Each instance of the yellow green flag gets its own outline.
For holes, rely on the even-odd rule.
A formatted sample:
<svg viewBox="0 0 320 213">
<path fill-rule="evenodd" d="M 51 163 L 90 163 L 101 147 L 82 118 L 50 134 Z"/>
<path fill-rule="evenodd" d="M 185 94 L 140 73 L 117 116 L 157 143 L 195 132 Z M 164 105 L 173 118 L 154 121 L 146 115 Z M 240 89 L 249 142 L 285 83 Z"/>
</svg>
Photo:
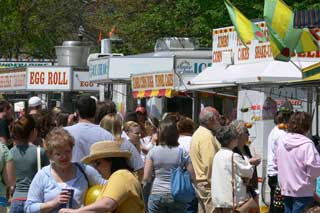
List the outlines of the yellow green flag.
<svg viewBox="0 0 320 213">
<path fill-rule="evenodd" d="M 269 34 L 269 39 L 272 52 L 273 56 L 276 60 L 285 61 L 289 61 L 290 59 L 290 50 L 286 46 L 282 40 L 279 36 L 270 25 L 267 21 L 266 23 Z"/>
<path fill-rule="evenodd" d="M 266 38 L 263 32 L 260 27 L 259 27 L 253 23 L 242 14 L 237 8 L 233 6 L 229 0 L 225 0 L 225 4 L 227 8 L 229 15 L 237 33 L 240 39 L 244 45 L 255 39 L 261 41 L 265 42 Z"/>
<path fill-rule="evenodd" d="M 298 29 L 294 28 L 294 14 L 292 10 L 281 0 L 265 0 L 264 11 L 264 18 L 268 28 L 270 38 L 271 46 L 273 54 L 274 59 L 278 60 L 289 61 L 291 56 L 295 54 L 295 52 L 299 53 L 311 51 L 316 50 L 319 48 L 310 33 L 308 29 Z"/>
<path fill-rule="evenodd" d="M 310 29 L 304 28 L 301 34 L 301 36 L 298 42 L 296 49 L 296 53 L 302 53 L 317 50 L 319 50 L 319 46 L 317 42 L 311 34 L 309 30 Z"/>
</svg>

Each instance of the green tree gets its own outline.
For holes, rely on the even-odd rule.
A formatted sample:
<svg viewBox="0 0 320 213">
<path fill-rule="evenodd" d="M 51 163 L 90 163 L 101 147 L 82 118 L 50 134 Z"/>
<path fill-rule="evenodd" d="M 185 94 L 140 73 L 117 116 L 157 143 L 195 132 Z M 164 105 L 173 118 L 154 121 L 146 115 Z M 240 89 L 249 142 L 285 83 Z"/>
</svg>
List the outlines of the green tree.
<svg viewBox="0 0 320 213">
<path fill-rule="evenodd" d="M 101 31 L 106 38 L 113 25 L 117 27 L 119 36 L 123 39 L 123 45 L 113 50 L 127 54 L 134 54 L 153 51 L 154 45 L 157 39 L 163 37 L 192 37 L 198 39 L 202 47 L 212 48 L 212 29 L 232 25 L 223 1 L 222 0 L 109 0 L 13 0 L 2 0 L 0 10 L 0 55 L 4 57 L 18 57 L 55 58 L 54 46 L 59 45 L 65 40 L 77 40 L 80 26 L 84 27 L 84 40 L 91 42 L 93 51 L 99 52 L 98 36 Z M 250 19 L 262 19 L 264 0 L 245 1 L 241 0 L 232 0 L 233 4 Z M 287 4 L 294 9 L 320 8 L 320 3 L 316 1 L 304 0 L 286 0 Z"/>
</svg>

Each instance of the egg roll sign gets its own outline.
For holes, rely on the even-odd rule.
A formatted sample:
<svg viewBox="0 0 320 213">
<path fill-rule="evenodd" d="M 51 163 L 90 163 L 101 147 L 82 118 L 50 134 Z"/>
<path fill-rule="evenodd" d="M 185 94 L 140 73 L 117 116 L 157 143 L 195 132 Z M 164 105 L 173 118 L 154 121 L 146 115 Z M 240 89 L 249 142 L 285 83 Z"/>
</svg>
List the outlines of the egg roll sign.
<svg viewBox="0 0 320 213">
<path fill-rule="evenodd" d="M 71 89 L 71 81 L 70 83 L 71 75 L 71 68 L 69 67 L 54 67 L 46 68 L 42 67 L 36 68 L 28 68 L 27 71 L 27 90 L 32 90 L 57 91 L 55 90 L 64 91 L 70 91 Z"/>
</svg>

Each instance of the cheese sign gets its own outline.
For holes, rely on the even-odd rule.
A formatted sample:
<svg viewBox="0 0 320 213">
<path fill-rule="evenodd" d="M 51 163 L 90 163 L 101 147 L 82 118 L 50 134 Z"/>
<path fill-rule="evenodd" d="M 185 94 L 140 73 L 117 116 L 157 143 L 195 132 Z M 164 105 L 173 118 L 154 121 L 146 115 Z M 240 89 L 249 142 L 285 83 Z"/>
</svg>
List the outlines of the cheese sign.
<svg viewBox="0 0 320 213">
<path fill-rule="evenodd" d="M 132 90 L 134 91 L 145 90 L 162 89 L 166 89 L 173 88 L 174 86 L 174 74 L 170 72 L 171 73 L 162 73 L 146 74 L 142 75 L 132 76 L 131 81 L 132 79 Z"/>
<path fill-rule="evenodd" d="M 70 77 L 72 72 L 70 67 L 30 67 L 32 68 L 27 68 L 27 90 L 42 90 L 49 91 L 53 90 L 66 91 L 70 91 L 71 89 L 71 81 L 70 83 L 71 78 Z"/>
<path fill-rule="evenodd" d="M 25 90 L 26 88 L 26 81 L 25 83 L 26 73 L 24 72 L 13 72 L 11 73 L 1 73 L 0 76 L 0 91 L 8 91 Z"/>
</svg>

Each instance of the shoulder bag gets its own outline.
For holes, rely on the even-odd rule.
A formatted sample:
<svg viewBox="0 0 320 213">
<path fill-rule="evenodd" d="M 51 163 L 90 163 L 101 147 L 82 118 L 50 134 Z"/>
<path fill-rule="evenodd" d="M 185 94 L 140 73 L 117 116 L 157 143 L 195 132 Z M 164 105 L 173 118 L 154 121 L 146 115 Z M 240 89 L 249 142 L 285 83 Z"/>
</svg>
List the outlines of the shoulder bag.
<svg viewBox="0 0 320 213">
<path fill-rule="evenodd" d="M 190 173 L 187 171 L 186 164 L 183 159 L 184 159 L 183 154 L 183 150 L 179 148 L 179 166 L 171 171 L 171 193 L 173 197 L 176 201 L 187 203 L 192 201 L 195 197 L 195 193 L 194 189 L 192 185 Z"/>
<path fill-rule="evenodd" d="M 254 209 L 259 208 L 255 200 L 254 200 L 251 195 L 250 198 L 245 201 L 240 205 L 237 206 L 235 203 L 235 186 L 236 188 L 235 179 L 234 162 L 234 154 L 232 154 L 232 160 L 231 164 L 232 170 L 232 190 L 233 208 L 233 212 L 245 213 L 249 212 L 250 209 Z"/>
</svg>

